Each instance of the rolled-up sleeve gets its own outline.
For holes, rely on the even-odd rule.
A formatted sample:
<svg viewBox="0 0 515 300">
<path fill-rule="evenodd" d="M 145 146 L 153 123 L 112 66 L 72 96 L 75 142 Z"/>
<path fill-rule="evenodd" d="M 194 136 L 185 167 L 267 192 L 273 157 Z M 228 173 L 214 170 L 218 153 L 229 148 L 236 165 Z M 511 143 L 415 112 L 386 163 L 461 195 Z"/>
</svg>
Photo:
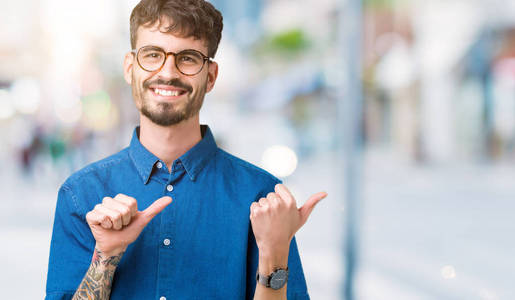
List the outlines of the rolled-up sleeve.
<svg viewBox="0 0 515 300">
<path fill-rule="evenodd" d="M 71 188 L 65 183 L 59 190 L 55 213 L 50 250 L 45 300 L 54 300 L 71 299 L 85 274 L 90 264 L 95 242 L 88 225 L 85 220 L 85 213 L 80 206 L 79 200 L 73 193 Z"/>
</svg>

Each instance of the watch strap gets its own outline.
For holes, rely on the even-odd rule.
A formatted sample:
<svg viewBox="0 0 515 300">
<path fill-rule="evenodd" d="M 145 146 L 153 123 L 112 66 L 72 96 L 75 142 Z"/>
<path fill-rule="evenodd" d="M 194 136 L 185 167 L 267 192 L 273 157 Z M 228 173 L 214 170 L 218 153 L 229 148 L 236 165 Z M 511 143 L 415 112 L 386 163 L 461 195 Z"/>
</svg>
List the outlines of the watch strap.
<svg viewBox="0 0 515 300">
<path fill-rule="evenodd" d="M 286 279 L 285 283 L 286 283 L 289 272 L 289 268 L 287 266 L 285 269 L 281 268 L 278 268 L 276 269 L 268 276 L 263 275 L 259 273 L 259 270 L 256 271 L 256 282 L 268 288 L 275 288 L 271 286 L 271 279 L 272 281 L 274 275 L 277 274 L 278 271 L 285 271 L 286 273 Z M 284 285 L 283 283 L 281 286 L 281 288 L 283 284 Z"/>
<path fill-rule="evenodd" d="M 260 284 L 266 287 L 270 287 L 270 283 L 271 275 L 269 276 L 260 275 L 258 270 L 256 273 L 256 281 Z"/>
</svg>

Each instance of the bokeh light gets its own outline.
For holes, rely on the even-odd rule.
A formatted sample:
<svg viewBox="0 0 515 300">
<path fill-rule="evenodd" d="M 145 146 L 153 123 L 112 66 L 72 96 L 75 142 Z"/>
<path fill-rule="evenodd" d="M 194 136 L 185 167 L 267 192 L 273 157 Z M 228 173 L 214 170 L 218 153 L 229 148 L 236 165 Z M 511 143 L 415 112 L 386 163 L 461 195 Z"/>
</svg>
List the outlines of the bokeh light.
<svg viewBox="0 0 515 300">
<path fill-rule="evenodd" d="M 102 131 L 107 130 L 117 123 L 118 117 L 116 108 L 112 105 L 110 97 L 108 93 L 104 91 L 99 91 L 82 98 L 83 107 L 84 111 L 84 124 L 90 128 L 98 131 Z"/>
<path fill-rule="evenodd" d="M 68 90 L 64 90 L 54 98 L 54 111 L 56 116 L 63 124 L 70 125 L 77 123 L 81 119 L 82 115 L 82 103 L 78 95 Z"/>
<path fill-rule="evenodd" d="M 5 89 L 0 89 L 0 119 L 7 119 L 11 117 L 15 114 L 15 108 L 13 107 L 10 93 Z"/>
<path fill-rule="evenodd" d="M 37 112 L 39 108 L 41 100 L 41 94 L 40 90 L 39 83 L 36 79 L 28 78 L 22 78 L 15 81 L 11 88 L 11 100 L 13 101 L 13 105 L 17 111 L 23 114 L 33 114 Z"/>
<path fill-rule="evenodd" d="M 291 175 L 295 170 L 297 166 L 298 161 L 297 156 L 293 150 L 286 146 L 280 145 L 276 145 L 268 148 L 263 153 L 261 162 L 264 169 L 265 169 L 275 176 L 283 178 Z"/>
<path fill-rule="evenodd" d="M 456 278 L 456 271 L 454 267 L 450 265 L 449 265 L 442 267 L 441 272 L 442 277 L 445 279 L 452 279 Z"/>
</svg>

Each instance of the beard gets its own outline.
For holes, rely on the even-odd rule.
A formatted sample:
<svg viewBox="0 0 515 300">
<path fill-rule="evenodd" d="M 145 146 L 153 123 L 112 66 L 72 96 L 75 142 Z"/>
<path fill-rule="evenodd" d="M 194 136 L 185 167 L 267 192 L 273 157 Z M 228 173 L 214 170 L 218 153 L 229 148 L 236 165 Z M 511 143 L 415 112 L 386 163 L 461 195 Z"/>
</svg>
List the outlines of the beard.
<svg viewBox="0 0 515 300">
<path fill-rule="evenodd" d="M 207 79 L 197 92 L 193 94 L 193 88 L 189 85 L 176 78 L 168 81 L 166 81 L 159 79 L 152 81 L 145 81 L 140 89 L 134 83 L 132 88 L 135 101 L 139 103 L 139 111 L 152 122 L 161 126 L 169 126 L 177 124 L 190 118 L 198 114 L 202 106 L 207 86 Z M 150 93 L 149 86 L 153 84 L 167 85 L 186 90 L 186 94 L 182 95 L 187 98 L 185 106 L 181 107 L 181 103 L 164 103 L 154 101 L 148 97 L 146 97 L 144 92 L 149 91 Z M 133 78 L 133 82 L 136 83 L 135 78 Z"/>
</svg>

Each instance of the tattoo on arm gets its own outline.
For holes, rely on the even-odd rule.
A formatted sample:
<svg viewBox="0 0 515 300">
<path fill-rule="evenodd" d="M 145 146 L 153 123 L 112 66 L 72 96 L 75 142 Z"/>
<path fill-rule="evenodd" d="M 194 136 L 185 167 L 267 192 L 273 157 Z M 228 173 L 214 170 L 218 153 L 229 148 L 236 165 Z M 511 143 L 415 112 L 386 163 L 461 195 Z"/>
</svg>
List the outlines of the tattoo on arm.
<svg viewBox="0 0 515 300">
<path fill-rule="evenodd" d="M 87 272 L 72 299 L 73 300 L 91 299 L 98 300 L 108 300 L 110 296 L 113 277 L 117 266 L 119 263 L 124 252 L 121 253 L 115 256 L 104 258 L 101 251 L 95 249 L 92 260 L 92 262 Z"/>
</svg>

